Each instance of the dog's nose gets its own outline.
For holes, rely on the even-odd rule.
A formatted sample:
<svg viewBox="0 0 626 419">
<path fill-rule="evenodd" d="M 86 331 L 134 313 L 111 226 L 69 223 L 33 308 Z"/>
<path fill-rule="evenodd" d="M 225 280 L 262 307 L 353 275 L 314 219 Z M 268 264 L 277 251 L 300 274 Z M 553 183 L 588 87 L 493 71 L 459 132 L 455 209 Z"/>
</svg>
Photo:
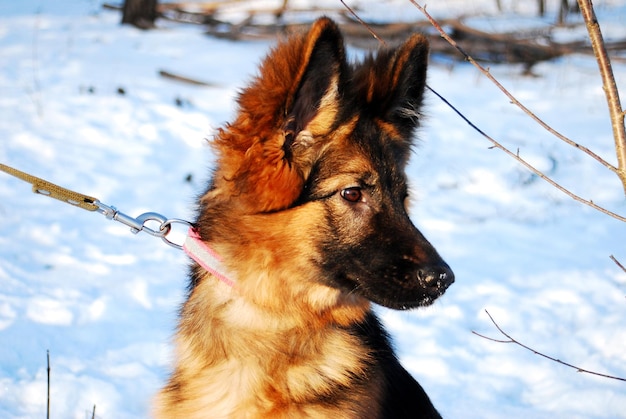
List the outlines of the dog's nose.
<svg viewBox="0 0 626 419">
<path fill-rule="evenodd" d="M 426 286 L 441 289 L 442 291 L 448 288 L 455 280 L 454 274 L 448 265 L 444 263 L 441 264 L 430 266 L 420 269 L 418 273 L 420 281 Z"/>
</svg>

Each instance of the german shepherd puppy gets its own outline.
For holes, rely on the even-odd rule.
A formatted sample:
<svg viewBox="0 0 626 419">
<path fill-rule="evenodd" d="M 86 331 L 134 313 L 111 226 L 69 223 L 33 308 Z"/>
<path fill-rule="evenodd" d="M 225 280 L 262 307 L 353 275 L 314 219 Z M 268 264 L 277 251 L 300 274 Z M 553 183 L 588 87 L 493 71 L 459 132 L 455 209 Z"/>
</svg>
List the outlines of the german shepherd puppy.
<svg viewBox="0 0 626 419">
<path fill-rule="evenodd" d="M 371 307 L 371 302 L 394 309 L 407 309 L 431 304 L 455 280 L 452 271 L 407 216 L 407 180 L 404 171 L 411 149 L 413 133 L 418 124 L 427 69 L 428 41 L 416 34 L 396 49 L 383 50 L 352 66 L 346 60 L 342 36 L 336 24 L 328 18 L 318 19 L 306 34 L 294 36 L 279 44 L 263 61 L 259 75 L 239 94 L 237 119 L 220 130 L 213 142 L 218 159 L 209 188 L 200 198 L 193 243 L 186 246 L 197 261 L 192 270 L 188 297 L 182 308 L 175 343 L 175 370 L 155 401 L 157 418 L 440 418 L 421 386 L 400 366 L 385 332 Z"/>
</svg>

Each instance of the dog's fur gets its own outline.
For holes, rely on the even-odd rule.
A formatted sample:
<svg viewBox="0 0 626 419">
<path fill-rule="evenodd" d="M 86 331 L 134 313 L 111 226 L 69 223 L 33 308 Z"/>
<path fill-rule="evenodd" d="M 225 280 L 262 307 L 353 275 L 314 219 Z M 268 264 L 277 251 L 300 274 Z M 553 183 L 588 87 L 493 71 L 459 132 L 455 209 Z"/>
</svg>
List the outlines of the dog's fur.
<svg viewBox="0 0 626 419">
<path fill-rule="evenodd" d="M 157 418 L 403 418 L 435 418 L 440 417 L 422 388 L 398 362 L 387 336 L 371 308 L 371 302 L 399 310 L 431 304 L 455 280 L 450 269 L 411 222 L 406 211 L 407 185 L 404 169 L 409 156 L 414 128 L 418 125 L 427 65 L 428 46 L 425 37 L 416 34 L 396 49 L 383 50 L 353 66 L 346 61 L 342 36 L 333 21 L 323 17 L 314 23 L 308 33 L 292 37 L 278 45 L 262 63 L 259 76 L 239 95 L 237 119 L 220 131 L 213 142 L 218 158 L 211 185 L 201 198 L 197 227 L 203 240 L 219 253 L 235 284 L 231 288 L 197 265 L 193 267 L 188 299 L 183 306 L 176 338 L 175 370 L 156 400 Z"/>
</svg>

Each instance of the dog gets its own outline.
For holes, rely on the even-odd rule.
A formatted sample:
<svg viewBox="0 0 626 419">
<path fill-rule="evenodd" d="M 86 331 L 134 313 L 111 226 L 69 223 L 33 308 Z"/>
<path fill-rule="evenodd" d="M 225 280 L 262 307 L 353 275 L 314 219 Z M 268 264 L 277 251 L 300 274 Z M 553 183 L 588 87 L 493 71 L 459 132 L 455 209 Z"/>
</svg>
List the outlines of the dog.
<svg viewBox="0 0 626 419">
<path fill-rule="evenodd" d="M 398 47 L 379 51 L 354 64 L 347 62 L 342 33 L 330 18 L 319 18 L 305 34 L 292 35 L 277 45 L 262 62 L 258 76 L 239 94 L 236 120 L 219 130 L 212 142 L 217 158 L 211 181 L 198 203 L 199 213 L 185 248 L 194 259 L 187 299 L 182 307 L 176 335 L 173 373 L 155 401 L 156 418 L 437 418 L 441 417 L 422 388 L 399 363 L 387 334 L 372 309 L 372 303 L 399 310 L 429 305 L 455 281 L 452 271 L 407 216 L 408 189 L 405 168 L 411 151 L 414 132 L 419 123 L 427 67 L 428 41 L 416 33 Z"/>
</svg>

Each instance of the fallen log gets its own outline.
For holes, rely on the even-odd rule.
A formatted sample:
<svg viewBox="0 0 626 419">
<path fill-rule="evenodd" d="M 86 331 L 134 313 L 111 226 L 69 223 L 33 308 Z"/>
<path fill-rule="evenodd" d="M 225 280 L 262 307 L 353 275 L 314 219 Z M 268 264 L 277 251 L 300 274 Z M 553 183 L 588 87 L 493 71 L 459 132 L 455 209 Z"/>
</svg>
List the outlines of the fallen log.
<svg viewBox="0 0 626 419">
<path fill-rule="evenodd" d="M 365 26 L 343 8 L 286 8 L 285 1 L 279 8 L 245 8 L 245 0 L 232 0 L 228 2 L 218 1 L 195 3 L 165 3 L 158 6 L 159 17 L 173 21 L 198 24 L 205 26 L 207 35 L 233 40 L 272 39 L 280 35 L 300 30 L 309 26 L 314 16 L 324 14 L 334 17 L 338 22 L 349 44 L 359 48 L 370 49 L 379 47 L 379 43 Z M 528 70 L 537 63 L 573 53 L 593 53 L 587 38 L 570 42 L 555 42 L 552 35 L 553 25 L 524 31 L 493 33 L 482 31 L 465 24 L 462 18 L 442 20 L 439 22 L 464 50 L 477 61 L 492 63 L 512 63 L 523 64 Z M 438 54 L 461 60 L 466 59 L 436 32 L 427 20 L 411 22 L 390 22 L 368 23 L 370 28 L 390 46 L 404 41 L 410 34 L 417 32 L 425 33 L 429 37 L 432 55 Z M 626 38 L 606 43 L 607 50 L 614 52 L 626 51 Z M 235 22 L 229 21 L 222 16 L 235 8 L 248 16 Z M 104 4 L 108 8 L 117 8 L 113 5 Z"/>
</svg>

